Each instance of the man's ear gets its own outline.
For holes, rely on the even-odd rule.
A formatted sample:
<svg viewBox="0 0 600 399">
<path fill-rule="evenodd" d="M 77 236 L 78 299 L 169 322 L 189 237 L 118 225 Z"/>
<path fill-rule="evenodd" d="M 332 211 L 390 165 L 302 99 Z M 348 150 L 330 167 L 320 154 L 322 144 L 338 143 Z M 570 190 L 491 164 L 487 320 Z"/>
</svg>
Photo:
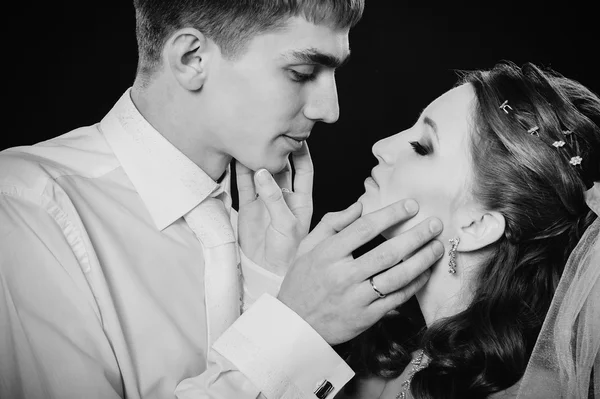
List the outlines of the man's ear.
<svg viewBox="0 0 600 399">
<path fill-rule="evenodd" d="M 505 229 L 505 221 L 504 217 L 501 213 L 494 211 L 483 211 L 479 212 L 470 212 L 468 216 L 462 218 L 460 225 L 459 235 L 460 241 L 457 251 L 461 252 L 466 252 L 475 251 L 485 247 L 497 241 L 503 236 Z"/>
<path fill-rule="evenodd" d="M 196 29 L 190 28 L 183 28 L 172 35 L 165 45 L 164 50 L 167 68 L 170 68 L 173 76 L 181 86 L 190 91 L 196 91 L 202 88 L 207 78 L 208 72 L 208 63 L 214 55 L 216 45 L 200 32 Z"/>
</svg>

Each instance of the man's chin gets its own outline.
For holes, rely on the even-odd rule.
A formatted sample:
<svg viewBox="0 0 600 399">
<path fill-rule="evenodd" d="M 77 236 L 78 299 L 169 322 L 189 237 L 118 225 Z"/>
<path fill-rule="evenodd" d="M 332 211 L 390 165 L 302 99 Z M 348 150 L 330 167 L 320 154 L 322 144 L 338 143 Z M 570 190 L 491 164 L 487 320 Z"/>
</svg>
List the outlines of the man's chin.
<svg viewBox="0 0 600 399">
<path fill-rule="evenodd" d="M 288 158 L 285 158 L 281 160 L 274 160 L 271 162 L 267 164 L 263 164 L 262 168 L 266 169 L 273 175 L 274 175 L 285 172 L 288 170 Z"/>
<path fill-rule="evenodd" d="M 261 159 L 256 162 L 248 161 L 246 163 L 239 161 L 251 170 L 256 171 L 261 169 L 265 169 L 273 175 L 280 173 L 286 170 L 288 166 L 288 157 L 283 157 L 278 159 Z"/>
</svg>

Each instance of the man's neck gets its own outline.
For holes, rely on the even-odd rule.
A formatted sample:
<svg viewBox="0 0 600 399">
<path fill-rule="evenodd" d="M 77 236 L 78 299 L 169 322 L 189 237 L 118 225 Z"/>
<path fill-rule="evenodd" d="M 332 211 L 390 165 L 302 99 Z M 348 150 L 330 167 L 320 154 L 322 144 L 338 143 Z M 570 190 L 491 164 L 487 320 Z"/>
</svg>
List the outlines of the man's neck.
<svg viewBox="0 0 600 399">
<path fill-rule="evenodd" d="M 224 174 L 232 158 L 228 155 L 216 150 L 207 143 L 204 143 L 201 136 L 198 132 L 202 131 L 202 127 L 195 127 L 181 116 L 185 113 L 179 112 L 180 106 L 176 105 L 180 102 L 179 97 L 159 82 L 155 82 L 143 88 L 140 80 L 136 79 L 131 91 L 131 98 L 133 103 L 142 116 L 166 139 L 214 180 L 218 181 Z"/>
</svg>

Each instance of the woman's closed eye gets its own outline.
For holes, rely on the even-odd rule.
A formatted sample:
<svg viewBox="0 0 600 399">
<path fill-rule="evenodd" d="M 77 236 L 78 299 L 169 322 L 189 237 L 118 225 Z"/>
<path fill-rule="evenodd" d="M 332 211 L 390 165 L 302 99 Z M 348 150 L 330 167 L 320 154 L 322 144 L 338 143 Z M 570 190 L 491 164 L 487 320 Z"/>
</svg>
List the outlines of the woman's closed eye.
<svg viewBox="0 0 600 399">
<path fill-rule="evenodd" d="M 412 141 L 408 143 L 412 146 L 412 147 L 414 151 L 418 154 L 422 156 L 425 156 L 431 153 L 432 151 L 430 147 L 431 146 L 421 144 L 417 141 Z"/>
</svg>

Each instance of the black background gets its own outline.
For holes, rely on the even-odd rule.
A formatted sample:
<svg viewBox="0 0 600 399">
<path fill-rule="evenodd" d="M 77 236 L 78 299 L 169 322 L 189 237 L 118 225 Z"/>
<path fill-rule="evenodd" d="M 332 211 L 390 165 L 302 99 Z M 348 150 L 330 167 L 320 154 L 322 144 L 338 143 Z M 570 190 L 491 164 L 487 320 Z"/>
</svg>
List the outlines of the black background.
<svg viewBox="0 0 600 399">
<path fill-rule="evenodd" d="M 476 4 L 424 1 L 419 3 L 399 0 L 367 0 L 364 18 L 351 33 L 352 60 L 337 73 L 341 115 L 335 125 L 317 124 L 309 141 L 315 167 L 315 209 L 313 224 L 327 211 L 343 209 L 363 193 L 363 181 L 375 164 L 370 147 L 379 139 L 404 129 L 412 124 L 423 107 L 453 85 L 456 79 L 455 70 L 492 67 L 497 61 L 505 59 L 521 64 L 528 61 L 554 68 L 568 77 L 579 80 L 596 92 L 600 93 L 600 78 L 598 74 L 599 38 L 598 23 L 600 19 L 594 12 L 592 3 L 557 2 L 555 7 L 542 3 L 499 1 L 482 1 Z M 0 149 L 18 145 L 30 144 L 59 135 L 77 127 L 97 123 L 133 81 L 137 59 L 134 26 L 134 12 L 131 0 L 93 2 L 81 1 L 59 2 L 22 2 L 3 12 L 4 28 L 3 64 L 5 69 L 4 102 L 4 132 L 0 139 Z"/>
</svg>

